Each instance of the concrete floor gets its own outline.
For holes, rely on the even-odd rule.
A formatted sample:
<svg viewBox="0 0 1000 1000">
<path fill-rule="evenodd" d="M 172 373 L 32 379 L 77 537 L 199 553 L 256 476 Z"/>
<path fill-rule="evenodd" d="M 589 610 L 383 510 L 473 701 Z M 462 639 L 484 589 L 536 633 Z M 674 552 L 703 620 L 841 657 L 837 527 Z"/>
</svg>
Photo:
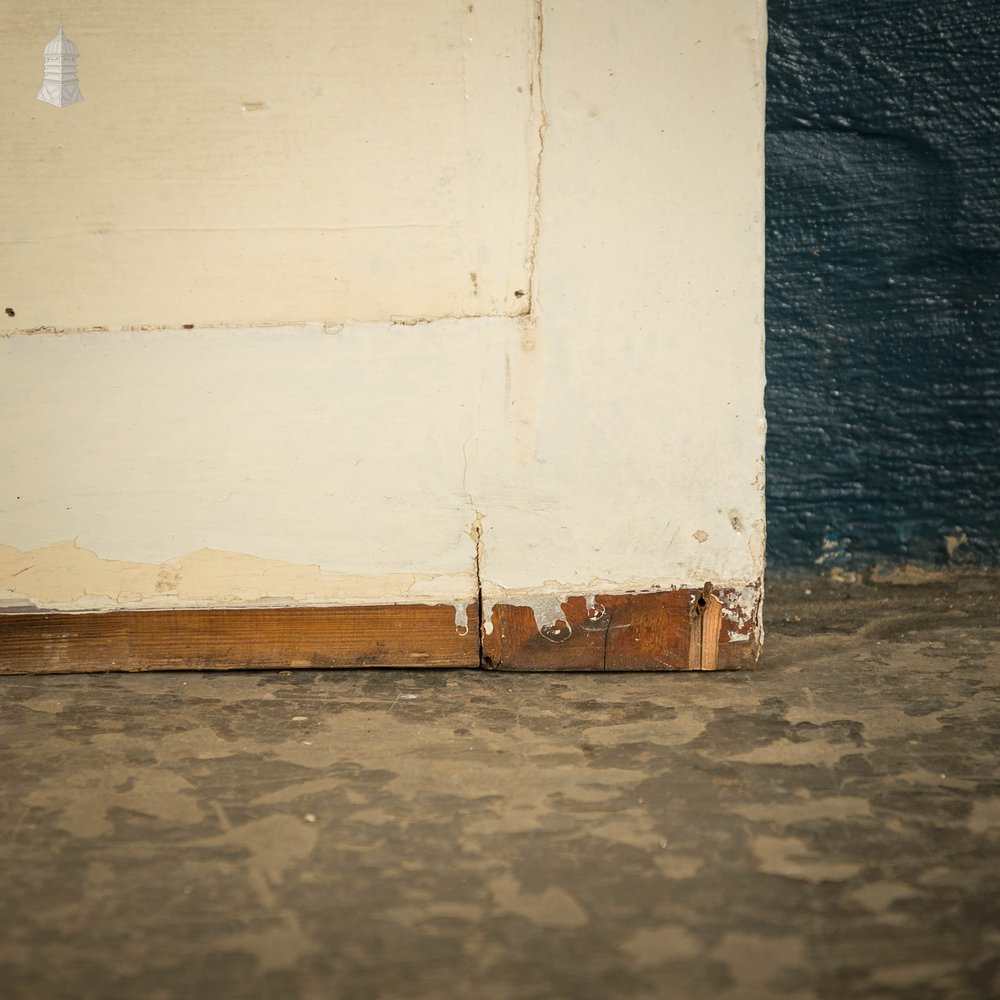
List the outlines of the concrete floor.
<svg viewBox="0 0 1000 1000">
<path fill-rule="evenodd" d="M 218 998 L 497 998 L 954 998 L 1000 996 L 1000 579 L 970 576 L 918 587 L 785 583 L 769 586 L 767 653 L 756 672 L 712 675 L 508 675 L 462 672 L 102 675 L 0 678 L 0 996 L 11 999 Z"/>
</svg>

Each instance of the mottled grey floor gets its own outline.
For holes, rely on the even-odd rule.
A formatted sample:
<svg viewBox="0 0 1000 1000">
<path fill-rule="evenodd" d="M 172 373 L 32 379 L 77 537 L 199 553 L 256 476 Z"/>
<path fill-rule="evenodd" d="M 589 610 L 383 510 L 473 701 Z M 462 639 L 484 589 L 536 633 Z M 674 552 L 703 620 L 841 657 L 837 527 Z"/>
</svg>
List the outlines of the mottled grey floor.
<svg viewBox="0 0 1000 1000">
<path fill-rule="evenodd" d="M 436 998 L 725 998 L 984 997 L 1000 995 L 1000 604 L 997 578 L 968 578 L 922 587 L 866 587 L 797 582 L 770 587 L 767 654 L 755 672 L 723 675 L 505 675 L 465 672 L 99 675 L 0 679 L 0 996 L 7 998 Z"/>
</svg>

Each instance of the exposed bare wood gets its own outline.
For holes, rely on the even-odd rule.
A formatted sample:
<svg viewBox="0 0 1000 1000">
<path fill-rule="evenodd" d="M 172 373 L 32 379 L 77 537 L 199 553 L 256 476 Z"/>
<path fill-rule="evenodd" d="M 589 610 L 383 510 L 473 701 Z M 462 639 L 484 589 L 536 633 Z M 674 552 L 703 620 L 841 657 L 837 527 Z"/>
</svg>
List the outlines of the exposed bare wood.
<svg viewBox="0 0 1000 1000">
<path fill-rule="evenodd" d="M 701 594 L 693 601 L 690 612 L 690 629 L 688 663 L 689 669 L 712 670 L 718 669 L 718 655 L 720 634 L 722 625 L 722 605 L 713 592 L 712 583 L 705 583 Z"/>
<path fill-rule="evenodd" d="M 461 667 L 478 665 L 479 643 L 474 624 L 466 630 L 455 628 L 455 609 L 450 605 L 402 605 L 325 608 L 149 611 L 82 614 L 17 613 L 0 615 L 0 674 L 59 673 L 177 669 L 194 670 L 383 667 Z M 475 605 L 468 609 L 470 623 L 477 621 Z"/>
<path fill-rule="evenodd" d="M 597 595 L 591 608 L 583 597 L 572 597 L 561 603 L 565 618 L 554 625 L 538 627 L 531 607 L 499 604 L 493 608 L 491 633 L 483 635 L 483 665 L 489 668 L 532 671 L 537 670 L 700 670 L 733 669 L 753 666 L 759 651 L 759 640 L 752 627 L 753 616 L 747 616 L 738 601 L 747 599 L 741 592 L 680 589 L 674 591 L 623 595 Z M 727 611 L 731 620 L 723 621 Z"/>
</svg>

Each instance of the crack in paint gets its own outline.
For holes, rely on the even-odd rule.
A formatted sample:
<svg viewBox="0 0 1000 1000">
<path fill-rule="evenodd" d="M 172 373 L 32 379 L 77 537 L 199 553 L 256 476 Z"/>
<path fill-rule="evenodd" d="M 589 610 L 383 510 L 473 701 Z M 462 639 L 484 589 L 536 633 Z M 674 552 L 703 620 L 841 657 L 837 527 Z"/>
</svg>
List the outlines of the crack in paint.
<svg viewBox="0 0 1000 1000">
<path fill-rule="evenodd" d="M 482 667 L 484 660 L 483 637 L 483 619 L 482 564 L 484 551 L 482 523 L 485 515 L 476 509 L 475 516 L 470 532 L 472 538 L 475 545 L 475 555 L 474 559 L 477 594 L 477 602 L 476 606 L 477 620 L 476 624 L 479 654 L 479 663 Z"/>
<path fill-rule="evenodd" d="M 70 327 L 42 326 L 0 330 L 0 340 L 22 336 L 43 335 L 59 336 L 95 333 L 125 334 L 167 332 L 186 334 L 214 331 L 239 330 L 298 330 L 314 328 L 326 334 L 337 334 L 349 328 L 370 327 L 383 327 L 388 328 L 424 326 L 447 322 L 508 319 L 519 321 L 530 313 L 530 304 L 509 311 L 441 313 L 433 316 L 407 316 L 395 315 L 387 318 L 362 320 L 350 319 L 316 321 L 304 319 L 274 322 L 239 322 L 202 325 L 176 323 L 110 326 L 92 326 Z"/>
<path fill-rule="evenodd" d="M 543 0 L 534 0 L 534 18 L 535 22 L 533 79 L 530 86 L 537 117 L 537 147 L 534 171 L 534 185 L 530 210 L 527 263 L 528 267 L 528 304 L 527 315 L 531 315 L 536 305 L 537 287 L 536 281 L 538 245 L 541 231 L 541 211 L 542 179 L 545 139 L 549 124 L 543 89 L 544 12 Z"/>
</svg>

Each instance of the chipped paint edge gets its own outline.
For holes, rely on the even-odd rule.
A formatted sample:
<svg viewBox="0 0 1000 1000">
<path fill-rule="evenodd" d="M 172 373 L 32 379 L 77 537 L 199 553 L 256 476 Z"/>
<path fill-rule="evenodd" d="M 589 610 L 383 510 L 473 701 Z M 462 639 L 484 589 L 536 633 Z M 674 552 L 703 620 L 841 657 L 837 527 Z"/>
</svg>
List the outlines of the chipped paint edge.
<svg viewBox="0 0 1000 1000">
<path fill-rule="evenodd" d="M 539 635 L 565 621 L 564 607 L 570 600 L 583 598 L 589 610 L 594 608 L 599 596 L 625 596 L 686 591 L 691 593 L 692 604 L 705 586 L 704 582 L 631 581 L 620 583 L 605 579 L 592 579 L 583 587 L 547 581 L 543 587 L 509 589 L 484 581 L 481 585 L 483 630 L 486 636 L 493 634 L 493 610 L 500 606 L 531 609 Z M 722 616 L 728 630 L 752 638 L 760 643 L 763 637 L 761 618 L 763 595 L 763 579 L 752 581 L 726 581 L 712 584 L 713 593 L 724 595 Z"/>
<path fill-rule="evenodd" d="M 86 613 L 132 610 L 203 610 L 212 609 L 410 605 L 451 605 L 455 610 L 455 628 L 464 636 L 470 629 L 469 608 L 477 605 L 477 582 L 475 572 L 434 575 L 401 573 L 366 576 L 327 572 L 317 565 L 302 565 L 206 548 L 157 564 L 106 559 L 70 540 L 26 551 L 0 544 L 0 613 L 35 611 Z"/>
<path fill-rule="evenodd" d="M 492 600 L 482 635 L 482 665 L 487 669 L 514 671 L 709 671 L 753 668 L 761 651 L 762 580 L 730 586 L 716 586 L 708 582 L 696 587 L 665 586 L 656 590 L 608 588 L 611 592 L 552 594 L 507 594 L 507 600 Z M 636 644 L 620 639 L 624 628 Z"/>
</svg>

